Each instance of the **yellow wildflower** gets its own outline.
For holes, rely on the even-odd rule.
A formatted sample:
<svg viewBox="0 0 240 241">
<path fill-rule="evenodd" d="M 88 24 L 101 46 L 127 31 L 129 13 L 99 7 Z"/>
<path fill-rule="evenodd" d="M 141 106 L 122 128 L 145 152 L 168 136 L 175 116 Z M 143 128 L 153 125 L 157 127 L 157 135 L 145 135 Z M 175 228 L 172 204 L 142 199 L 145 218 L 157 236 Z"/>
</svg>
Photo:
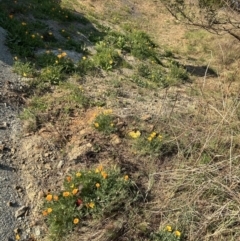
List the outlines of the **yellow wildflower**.
<svg viewBox="0 0 240 241">
<path fill-rule="evenodd" d="M 152 137 L 150 136 L 147 138 L 150 143 L 152 141 Z"/>
<path fill-rule="evenodd" d="M 109 63 L 111 66 L 113 64 L 113 60 L 110 60 Z"/>
<path fill-rule="evenodd" d="M 63 196 L 66 197 L 67 197 L 71 194 L 68 192 L 63 192 Z"/>
<path fill-rule="evenodd" d="M 23 26 L 28 25 L 24 22 L 22 22 L 22 24 Z"/>
<path fill-rule="evenodd" d="M 76 174 L 76 177 L 80 177 L 81 175 L 80 171 L 79 173 L 78 171 Z"/>
<path fill-rule="evenodd" d="M 158 138 L 160 141 L 164 138 L 160 135 L 159 134 Z"/>
<path fill-rule="evenodd" d="M 129 176 L 127 175 L 126 176 L 125 174 L 124 179 L 126 182 L 129 178 Z"/>
<path fill-rule="evenodd" d="M 30 36 L 33 38 L 35 38 L 35 35 L 33 34 Z"/>
<path fill-rule="evenodd" d="M 140 137 L 141 134 L 140 131 L 132 131 L 128 133 L 129 136 L 135 139 L 139 137 Z"/>
<path fill-rule="evenodd" d="M 47 201 L 52 201 L 53 195 L 49 194 L 48 194 L 46 198 Z"/>
<path fill-rule="evenodd" d="M 11 18 L 12 20 L 13 16 L 12 13 L 11 15 L 10 13 L 9 18 Z"/>
<path fill-rule="evenodd" d="M 63 55 L 59 54 L 57 56 L 59 59 L 63 57 L 61 56 Z"/>
<path fill-rule="evenodd" d="M 28 75 L 24 72 L 23 75 L 25 77 Z"/>
<path fill-rule="evenodd" d="M 99 171 L 103 171 L 103 165 L 101 163 L 98 167 Z"/>
<path fill-rule="evenodd" d="M 20 240 L 20 238 L 19 234 L 16 234 L 15 238 L 16 240 Z"/>
<path fill-rule="evenodd" d="M 44 38 L 41 34 L 40 38 L 43 39 Z"/>
<path fill-rule="evenodd" d="M 100 184 L 98 183 L 96 183 L 96 187 L 99 188 L 100 186 Z"/>
<path fill-rule="evenodd" d="M 93 208 L 94 208 L 95 204 L 93 202 L 89 202 L 91 203 L 88 203 L 88 207 Z"/>
<path fill-rule="evenodd" d="M 48 208 L 47 211 L 49 213 L 53 212 L 52 211 L 52 208 Z"/>
<path fill-rule="evenodd" d="M 67 54 L 68 53 L 64 52 L 60 55 L 63 57 L 67 56 Z"/>
<path fill-rule="evenodd" d="M 86 57 L 84 56 L 81 58 L 84 60 L 86 60 Z"/>
<path fill-rule="evenodd" d="M 166 231 L 171 232 L 172 232 L 172 227 L 169 225 L 166 226 Z"/>
<path fill-rule="evenodd" d="M 115 125 L 112 123 L 109 125 L 112 127 Z"/>
<path fill-rule="evenodd" d="M 63 29 L 60 31 L 65 32 L 65 30 Z"/>
<path fill-rule="evenodd" d="M 155 137 L 157 133 L 156 132 L 152 132 L 150 136 L 153 138 Z"/>
<path fill-rule="evenodd" d="M 102 112 L 104 113 L 102 114 L 107 115 L 112 113 L 112 109 L 107 109 Z"/>
<path fill-rule="evenodd" d="M 67 176 L 66 179 L 69 183 L 70 182 L 72 178 L 69 176 Z"/>
<path fill-rule="evenodd" d="M 48 211 L 46 210 L 45 210 L 42 212 L 43 216 L 47 216 L 48 215 Z"/>
<path fill-rule="evenodd" d="M 106 172 L 102 171 L 101 174 L 104 179 L 106 179 L 108 175 Z"/>
<path fill-rule="evenodd" d="M 77 194 L 78 190 L 78 188 L 77 190 L 76 188 L 72 190 L 72 194 L 74 195 Z"/>
<path fill-rule="evenodd" d="M 58 60 L 56 60 L 55 63 L 58 64 Z"/>
<path fill-rule="evenodd" d="M 182 236 L 181 235 L 181 232 L 177 230 L 175 232 L 175 236 L 178 237 Z"/>
<path fill-rule="evenodd" d="M 52 35 L 52 32 L 48 32 L 49 35 Z"/>
<path fill-rule="evenodd" d="M 53 197 L 54 201 L 58 201 L 58 199 L 59 199 L 57 195 L 54 195 Z"/>
<path fill-rule="evenodd" d="M 99 127 L 99 123 L 95 122 L 94 125 L 97 129 Z"/>
<path fill-rule="evenodd" d="M 14 60 L 18 60 L 18 57 L 16 56 L 15 55 Z"/>
<path fill-rule="evenodd" d="M 78 224 L 79 223 L 79 219 L 77 218 L 76 217 L 73 221 L 74 224 Z"/>
</svg>

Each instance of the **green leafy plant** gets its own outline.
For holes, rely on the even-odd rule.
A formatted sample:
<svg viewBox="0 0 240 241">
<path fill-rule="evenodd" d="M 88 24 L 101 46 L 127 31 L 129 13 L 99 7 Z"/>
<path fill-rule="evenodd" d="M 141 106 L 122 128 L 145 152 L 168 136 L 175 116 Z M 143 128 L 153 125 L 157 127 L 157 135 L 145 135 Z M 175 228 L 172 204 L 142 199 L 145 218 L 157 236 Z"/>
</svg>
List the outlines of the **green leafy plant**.
<svg viewBox="0 0 240 241">
<path fill-rule="evenodd" d="M 59 83 L 62 79 L 62 73 L 61 75 L 62 67 L 60 66 L 54 65 L 56 66 L 50 66 L 46 67 L 41 70 L 41 73 L 39 77 L 40 81 L 45 82 L 47 82 L 51 84 L 59 84 Z"/>
<path fill-rule="evenodd" d="M 163 141 L 163 136 L 159 134 L 154 131 L 147 135 L 141 135 L 143 134 L 139 131 L 132 131 L 128 133 L 128 136 L 135 140 L 134 147 L 143 154 L 155 154 L 159 155 L 163 149 L 164 148 Z"/>
<path fill-rule="evenodd" d="M 171 226 L 167 225 L 165 229 L 158 232 L 154 233 L 151 234 L 151 240 L 154 241 L 177 241 L 182 240 L 182 235 L 180 231 L 178 230 L 176 230 L 174 231 Z"/>
<path fill-rule="evenodd" d="M 16 56 L 15 59 L 15 60 L 13 68 L 14 68 L 14 72 L 15 72 L 20 75 L 24 77 L 34 77 L 36 74 L 36 72 L 34 68 L 30 62 L 25 62 L 25 63 L 19 60 L 18 61 Z"/>
<path fill-rule="evenodd" d="M 104 216 L 110 215 L 113 210 L 119 209 L 123 210 L 125 205 L 134 202 L 137 198 L 137 194 L 134 183 L 129 179 L 128 175 L 121 174 L 120 169 L 116 167 L 104 170 L 101 164 L 94 170 L 82 170 L 71 174 L 66 177 L 63 184 L 64 186 L 64 190 L 57 193 L 48 193 L 43 204 L 43 211 L 42 213 L 49 227 L 50 237 L 54 240 L 59 240 L 62 236 L 72 230 L 77 226 L 83 225 L 90 218 L 98 218 Z"/>
<path fill-rule="evenodd" d="M 97 54 L 93 56 L 93 61 L 96 66 L 101 68 L 104 70 L 111 70 L 116 67 L 120 65 L 122 63 L 122 59 L 121 58 L 117 52 L 113 47 L 107 45 L 106 42 L 100 41 L 96 46 Z"/>
<path fill-rule="evenodd" d="M 94 121 L 93 126 L 99 131 L 104 133 L 105 134 L 110 134 L 116 131 L 117 129 L 114 125 L 114 118 L 111 113 L 112 113 L 112 110 L 110 108 L 109 110 L 105 110 L 97 116 L 96 117 Z"/>
</svg>

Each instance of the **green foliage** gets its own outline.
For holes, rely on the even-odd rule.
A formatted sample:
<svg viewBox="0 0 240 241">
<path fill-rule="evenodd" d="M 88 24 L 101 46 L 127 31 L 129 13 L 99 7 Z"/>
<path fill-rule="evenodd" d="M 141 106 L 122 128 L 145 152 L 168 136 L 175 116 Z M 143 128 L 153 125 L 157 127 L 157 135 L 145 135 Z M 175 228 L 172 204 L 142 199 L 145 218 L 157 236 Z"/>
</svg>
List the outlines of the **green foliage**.
<svg viewBox="0 0 240 241">
<path fill-rule="evenodd" d="M 129 179 L 127 175 L 123 176 L 118 168 L 111 168 L 106 170 L 105 171 L 101 165 L 94 170 L 82 170 L 67 176 L 64 181 L 64 190 L 55 194 L 49 193 L 46 197 L 43 207 L 43 214 L 46 218 L 52 240 L 60 240 L 61 237 L 78 226 L 82 226 L 88 219 L 106 216 L 106 215 L 110 215 L 113 210 L 119 210 L 123 211 L 125 207 L 137 199 L 137 193 L 133 182 Z"/>
<path fill-rule="evenodd" d="M 177 241 L 182 240 L 182 234 L 177 230 L 173 231 L 171 226 L 166 226 L 165 230 L 162 230 L 158 232 L 154 233 L 151 234 L 151 240 L 154 241 Z"/>
<path fill-rule="evenodd" d="M 113 47 L 107 45 L 105 42 L 101 41 L 100 42 L 96 44 L 96 46 L 97 54 L 93 56 L 93 61 L 96 66 L 101 68 L 104 70 L 111 70 L 116 67 L 120 65 L 122 63 L 122 59 L 117 52 Z"/>
<path fill-rule="evenodd" d="M 105 134 L 110 134 L 116 131 L 117 129 L 114 125 L 113 120 L 114 122 L 114 118 L 111 114 L 112 110 L 105 110 L 97 116 L 96 117 L 94 121 L 93 126 L 99 131 L 104 133 Z"/>
<path fill-rule="evenodd" d="M 84 75 L 94 70 L 95 68 L 96 70 L 93 60 L 84 56 L 83 56 L 81 60 L 78 62 L 77 67 L 77 71 L 80 75 Z"/>
<path fill-rule="evenodd" d="M 62 67 L 60 66 L 54 65 L 56 66 L 49 66 L 42 69 L 40 74 L 39 78 L 41 82 L 45 82 L 56 85 L 57 84 L 63 79 L 61 72 L 62 71 Z"/>
<path fill-rule="evenodd" d="M 64 96 L 63 100 L 66 100 L 67 104 L 68 102 L 70 107 L 72 104 L 80 106 L 84 108 L 85 108 L 89 107 L 90 103 L 89 97 L 88 99 L 84 94 L 84 91 L 82 87 L 83 86 L 81 86 L 67 82 L 62 82 L 64 83 L 61 83 L 60 87 L 64 89 L 69 90 L 70 92 L 68 95 Z"/>
<path fill-rule="evenodd" d="M 17 60 L 14 63 L 13 69 L 14 67 L 14 72 L 24 77 L 34 77 L 36 74 L 36 72 L 34 68 L 30 62 L 25 62 L 25 63 L 21 61 Z M 16 57 L 15 57 L 16 59 L 18 58 Z"/>
<path fill-rule="evenodd" d="M 155 133 L 157 132 L 153 132 L 146 136 L 140 136 L 140 137 L 136 139 L 135 146 L 135 147 L 141 154 L 160 155 L 163 149 L 163 139 L 162 135 Z"/>
</svg>

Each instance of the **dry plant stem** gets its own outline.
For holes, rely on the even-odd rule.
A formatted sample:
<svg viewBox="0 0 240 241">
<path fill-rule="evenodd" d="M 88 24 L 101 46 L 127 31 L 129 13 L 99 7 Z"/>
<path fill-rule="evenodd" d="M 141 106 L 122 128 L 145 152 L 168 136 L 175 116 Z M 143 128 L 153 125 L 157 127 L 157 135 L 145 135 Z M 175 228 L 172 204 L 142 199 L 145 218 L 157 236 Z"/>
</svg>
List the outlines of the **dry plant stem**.
<svg viewBox="0 0 240 241">
<path fill-rule="evenodd" d="M 206 140 L 201 150 L 198 158 L 197 161 L 199 161 L 199 159 L 200 159 L 203 152 L 209 142 L 215 134 L 217 131 L 225 121 L 229 123 L 227 120 L 227 118 L 233 117 L 232 116 L 235 112 L 237 109 L 239 105 L 239 103 L 237 103 L 236 107 L 231 111 L 230 107 L 229 109 L 230 110 L 226 112 L 225 115 L 220 115 L 222 118 L 218 125 L 217 126 L 212 132 L 210 131 L 207 136 Z M 219 113 L 218 110 L 217 112 Z"/>
<path fill-rule="evenodd" d="M 201 92 L 203 95 L 203 92 L 205 85 L 207 74 L 209 67 L 213 57 L 212 55 L 212 51 L 210 51 L 211 55 L 211 57 L 206 68 L 203 80 L 202 89 L 201 87 Z"/>
<path fill-rule="evenodd" d="M 232 153 L 233 139 L 233 130 L 231 130 L 231 143 L 229 153 L 229 175 L 230 185 L 232 182 Z"/>
</svg>

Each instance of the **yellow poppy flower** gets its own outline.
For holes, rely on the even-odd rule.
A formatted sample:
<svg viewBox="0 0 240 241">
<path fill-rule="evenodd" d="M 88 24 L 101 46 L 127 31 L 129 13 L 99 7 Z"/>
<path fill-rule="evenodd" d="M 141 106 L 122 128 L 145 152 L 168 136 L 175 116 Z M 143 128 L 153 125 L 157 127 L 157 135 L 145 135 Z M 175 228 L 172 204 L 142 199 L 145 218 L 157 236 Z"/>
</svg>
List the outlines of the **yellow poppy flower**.
<svg viewBox="0 0 240 241">
<path fill-rule="evenodd" d="M 135 139 L 140 137 L 141 133 L 140 131 L 132 131 L 128 133 L 129 136 Z"/>
</svg>

